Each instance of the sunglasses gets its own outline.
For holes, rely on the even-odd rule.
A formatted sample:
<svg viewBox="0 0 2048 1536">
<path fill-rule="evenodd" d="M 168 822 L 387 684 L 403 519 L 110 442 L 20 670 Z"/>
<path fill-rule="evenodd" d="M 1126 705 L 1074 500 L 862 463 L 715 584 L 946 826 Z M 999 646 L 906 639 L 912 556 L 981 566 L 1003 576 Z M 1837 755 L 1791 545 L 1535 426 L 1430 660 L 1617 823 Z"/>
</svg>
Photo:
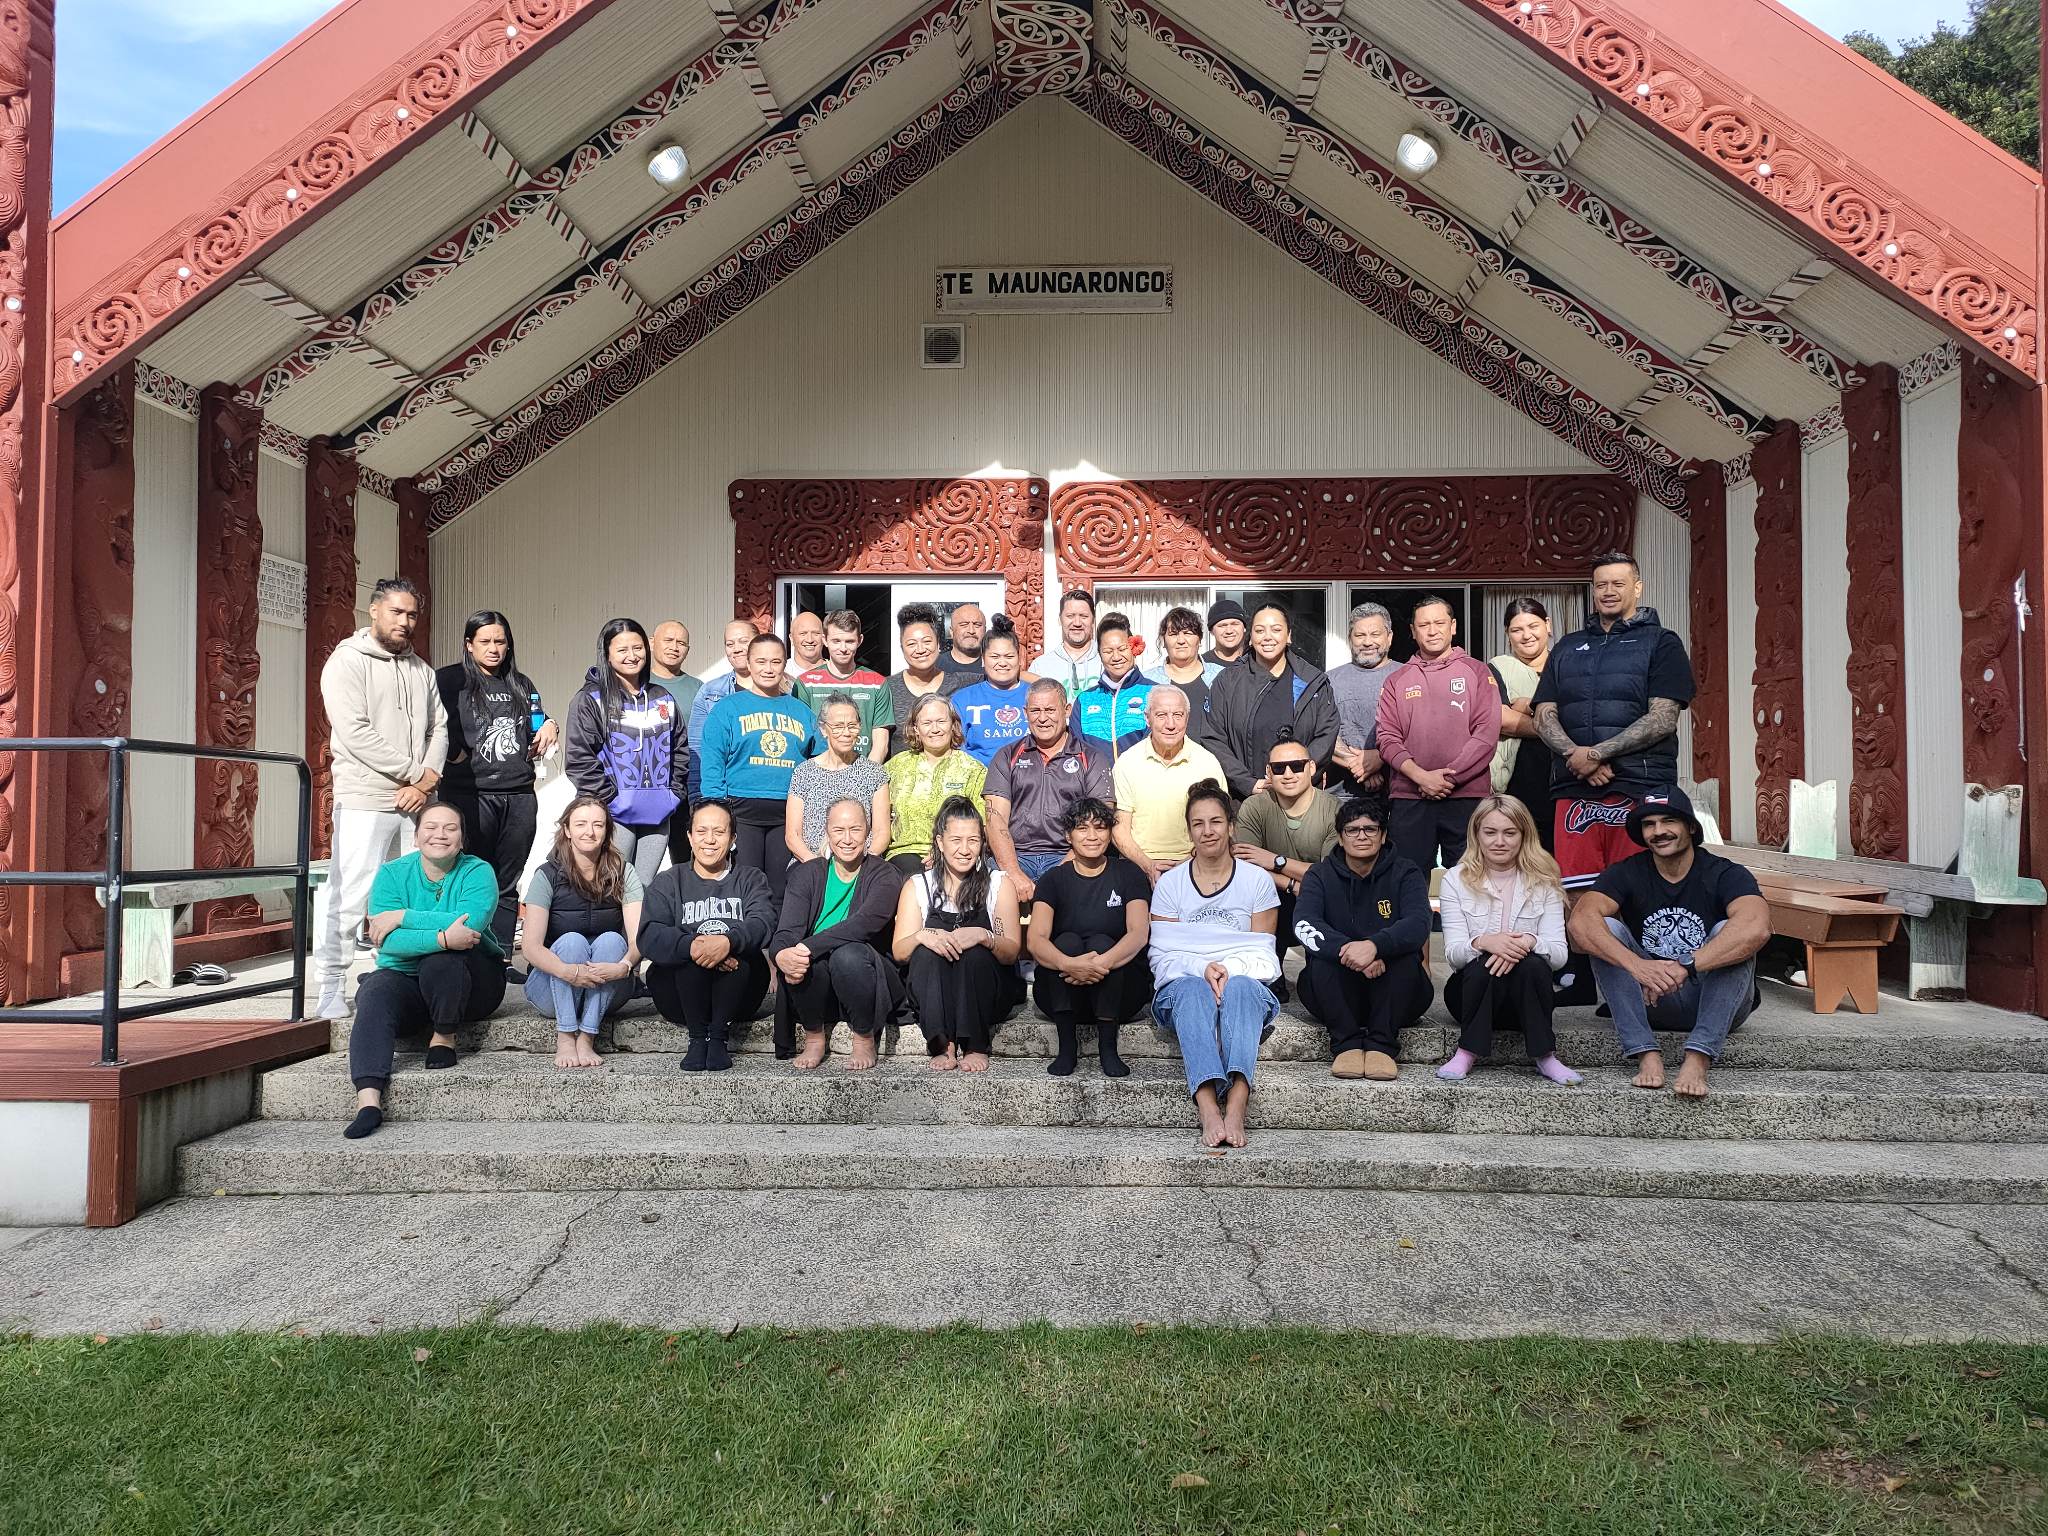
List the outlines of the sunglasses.
<svg viewBox="0 0 2048 1536">
<path fill-rule="evenodd" d="M 1297 760 L 1275 761 L 1269 760 L 1266 765 L 1269 774 L 1306 772 L 1313 766 L 1306 760 Z"/>
</svg>

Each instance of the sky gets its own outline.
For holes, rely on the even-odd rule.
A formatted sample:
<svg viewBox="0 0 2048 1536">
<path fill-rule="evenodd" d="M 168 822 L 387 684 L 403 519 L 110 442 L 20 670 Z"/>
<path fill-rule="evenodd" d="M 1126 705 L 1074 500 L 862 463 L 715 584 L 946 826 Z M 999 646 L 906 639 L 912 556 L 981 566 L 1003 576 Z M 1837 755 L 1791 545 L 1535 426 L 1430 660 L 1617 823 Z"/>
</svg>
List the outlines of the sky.
<svg viewBox="0 0 2048 1536">
<path fill-rule="evenodd" d="M 57 109 L 53 180 L 54 208 L 66 208 L 253 67 L 329 7 L 326 0 L 59 0 L 57 7 Z M 1791 7 L 1831 34 L 1861 28 L 1893 41 L 1925 35 L 1941 20 L 1961 21 L 1967 14 L 1968 0 L 1789 0 Z"/>
</svg>

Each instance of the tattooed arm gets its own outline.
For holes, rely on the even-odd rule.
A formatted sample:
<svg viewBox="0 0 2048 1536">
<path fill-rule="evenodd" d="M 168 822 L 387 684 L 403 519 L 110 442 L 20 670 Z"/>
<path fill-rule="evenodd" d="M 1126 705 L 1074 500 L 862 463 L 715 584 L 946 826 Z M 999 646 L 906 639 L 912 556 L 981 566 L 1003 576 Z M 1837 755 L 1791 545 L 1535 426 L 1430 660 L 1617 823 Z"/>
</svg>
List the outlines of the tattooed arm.
<svg viewBox="0 0 2048 1536">
<path fill-rule="evenodd" d="M 1650 746 L 1670 738 L 1676 733 L 1680 707 L 1677 701 L 1666 698 L 1652 698 L 1647 712 L 1633 723 L 1612 737 L 1592 747 L 1593 754 L 1600 762 L 1609 762 L 1618 757 Z"/>
</svg>

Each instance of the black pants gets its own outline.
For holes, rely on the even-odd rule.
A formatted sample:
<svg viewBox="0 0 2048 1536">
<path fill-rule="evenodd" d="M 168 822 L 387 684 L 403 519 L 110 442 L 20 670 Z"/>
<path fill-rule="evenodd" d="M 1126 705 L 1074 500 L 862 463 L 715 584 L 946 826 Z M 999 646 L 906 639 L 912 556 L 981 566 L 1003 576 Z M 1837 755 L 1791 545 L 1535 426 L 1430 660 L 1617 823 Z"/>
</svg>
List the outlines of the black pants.
<svg viewBox="0 0 2048 1536">
<path fill-rule="evenodd" d="M 907 879 L 925 871 L 927 854 L 920 852 L 907 852 L 891 856 L 887 862 Z"/>
<path fill-rule="evenodd" d="M 832 951 L 824 961 L 814 963 L 802 982 L 791 983 L 785 978 L 778 987 L 775 1026 L 776 1054 L 784 1059 L 795 1054 L 796 1026 L 807 1032 L 828 1032 L 843 1019 L 856 1035 L 876 1036 L 895 1014 L 906 996 L 902 977 L 895 963 L 866 943 L 848 943 Z"/>
<path fill-rule="evenodd" d="M 1033 982 L 1033 997 L 1040 1010 L 1057 1023 L 1121 1025 L 1136 1017 L 1151 1000 L 1152 982 L 1150 967 L 1143 950 L 1137 956 L 1111 971 L 1103 981 L 1089 986 L 1072 986 L 1049 966 L 1038 965 Z M 1053 936 L 1052 945 L 1066 955 L 1104 954 L 1118 941 L 1112 936 L 1064 933 Z"/>
<path fill-rule="evenodd" d="M 1441 862 L 1447 870 L 1456 866 L 1466 850 L 1468 826 L 1477 798 L 1467 797 L 1441 800 L 1415 799 L 1394 799 L 1389 802 L 1389 831 L 1396 850 L 1417 864 L 1426 873 L 1436 865 L 1441 850 Z"/>
<path fill-rule="evenodd" d="M 1556 1053 L 1553 1019 L 1554 978 L 1548 962 L 1533 953 L 1520 961 L 1508 975 L 1499 978 L 1487 972 L 1485 956 L 1474 959 L 1450 977 L 1445 988 L 1445 1003 L 1460 1026 L 1459 1046 L 1482 1058 L 1491 1054 L 1497 1029 L 1519 1030 L 1524 1036 L 1528 1055 L 1535 1061 Z"/>
<path fill-rule="evenodd" d="M 398 1035 L 452 1032 L 460 1026 L 489 1018 L 502 1001 L 507 983 L 503 958 L 479 945 L 467 950 L 438 952 L 421 959 L 416 975 L 380 968 L 369 972 L 358 989 L 350 1038 L 350 1071 L 356 1088 L 387 1089 Z"/>
<path fill-rule="evenodd" d="M 1347 1050 L 1356 1049 L 1398 1055 L 1398 1031 L 1415 1023 L 1426 1012 L 1434 996 L 1433 984 L 1419 958 L 1411 956 L 1390 963 L 1384 975 L 1370 980 L 1351 968 L 1312 956 L 1300 976 L 1299 1000 L 1312 1016 L 1328 1028 L 1332 1059 Z"/>
<path fill-rule="evenodd" d="M 950 1044 L 965 1052 L 989 1054 L 995 1029 L 1006 1013 L 1005 1001 L 1015 983 L 1004 978 L 1006 969 L 987 945 L 977 945 L 963 952 L 957 960 L 948 960 L 921 944 L 914 950 L 906 966 L 908 989 L 931 1055 L 937 1056 Z"/>
<path fill-rule="evenodd" d="M 457 790 L 444 793 L 440 798 L 457 809 L 464 823 L 464 850 L 492 864 L 497 879 L 500 897 L 491 927 L 507 954 L 511 954 L 520 896 L 519 884 L 533 846 L 537 827 L 537 794 L 532 788 L 514 791 Z"/>
<path fill-rule="evenodd" d="M 767 989 L 768 969 L 765 957 L 757 954 L 742 956 L 738 969 L 729 972 L 702 967 L 693 963 L 678 966 L 650 965 L 647 974 L 647 986 L 661 1015 L 670 1022 L 694 1031 L 707 1029 L 719 1039 L 734 1021 L 751 1018 L 759 1007 Z"/>
<path fill-rule="evenodd" d="M 786 799 L 749 798 L 730 801 L 734 811 L 735 831 L 734 862 L 738 864 L 761 869 L 767 876 L 776 911 L 780 909 L 791 859 L 784 836 Z"/>
</svg>

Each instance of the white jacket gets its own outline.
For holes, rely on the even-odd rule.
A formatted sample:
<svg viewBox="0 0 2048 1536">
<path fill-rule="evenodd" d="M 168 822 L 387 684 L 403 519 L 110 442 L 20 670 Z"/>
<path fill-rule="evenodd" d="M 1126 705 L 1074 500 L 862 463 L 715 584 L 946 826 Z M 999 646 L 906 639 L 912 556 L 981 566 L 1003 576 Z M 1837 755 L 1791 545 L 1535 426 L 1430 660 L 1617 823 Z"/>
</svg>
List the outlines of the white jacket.
<svg viewBox="0 0 2048 1536">
<path fill-rule="evenodd" d="M 352 810 L 393 811 L 396 791 L 429 770 L 440 773 L 448 753 L 447 720 L 431 664 L 410 650 L 396 657 L 376 642 L 366 626 L 338 645 L 323 667 L 320 692 L 329 723 L 335 806 Z"/>
<path fill-rule="evenodd" d="M 1482 884 L 1477 894 L 1467 891 L 1460 869 L 1446 870 L 1438 892 L 1446 963 L 1454 973 L 1480 956 L 1471 943 L 1472 936 L 1497 930 L 1497 903 L 1491 891 Z M 1506 925 L 1506 931 L 1535 934 L 1535 951 L 1556 971 L 1566 963 L 1567 949 L 1563 895 L 1557 887 L 1523 882 L 1514 916 Z"/>
</svg>

